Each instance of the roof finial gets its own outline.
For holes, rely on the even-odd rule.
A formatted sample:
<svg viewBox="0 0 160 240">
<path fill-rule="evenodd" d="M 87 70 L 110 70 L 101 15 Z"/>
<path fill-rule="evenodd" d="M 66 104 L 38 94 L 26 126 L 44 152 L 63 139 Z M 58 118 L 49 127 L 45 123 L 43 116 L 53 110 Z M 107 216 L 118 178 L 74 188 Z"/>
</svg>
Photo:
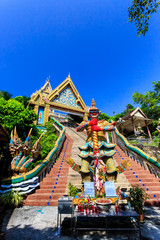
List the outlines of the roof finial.
<svg viewBox="0 0 160 240">
<path fill-rule="evenodd" d="M 68 78 L 70 78 L 70 73 L 69 71 Z"/>
<path fill-rule="evenodd" d="M 96 107 L 95 101 L 94 98 L 92 99 L 91 108 Z"/>
<path fill-rule="evenodd" d="M 48 78 L 47 76 L 46 82 L 49 82 L 50 80 L 50 74 Z"/>
</svg>

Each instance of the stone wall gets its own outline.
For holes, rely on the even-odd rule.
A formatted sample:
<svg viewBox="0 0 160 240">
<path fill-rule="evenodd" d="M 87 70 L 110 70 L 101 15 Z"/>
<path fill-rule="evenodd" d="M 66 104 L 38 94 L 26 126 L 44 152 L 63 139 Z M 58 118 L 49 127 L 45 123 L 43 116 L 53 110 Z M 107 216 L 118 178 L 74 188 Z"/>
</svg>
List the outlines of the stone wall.
<svg viewBox="0 0 160 240">
<path fill-rule="evenodd" d="M 158 160 L 159 163 L 160 161 L 160 152 L 159 152 L 157 147 L 153 146 L 146 146 L 142 144 L 135 144 L 133 145 L 139 148 L 148 154 L 154 157 Z"/>
</svg>

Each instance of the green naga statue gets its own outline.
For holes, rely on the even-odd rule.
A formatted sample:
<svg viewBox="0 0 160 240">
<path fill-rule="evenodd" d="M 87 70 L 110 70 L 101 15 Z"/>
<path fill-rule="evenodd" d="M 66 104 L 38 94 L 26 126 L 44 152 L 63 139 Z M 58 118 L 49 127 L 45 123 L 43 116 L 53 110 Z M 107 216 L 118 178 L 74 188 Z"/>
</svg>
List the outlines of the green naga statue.
<svg viewBox="0 0 160 240">
<path fill-rule="evenodd" d="M 71 167 L 74 170 L 80 173 L 82 178 L 82 183 L 89 181 L 94 181 L 96 189 L 99 193 L 104 191 L 103 189 L 103 185 L 105 181 L 116 180 L 117 176 L 117 173 L 120 173 L 124 171 L 127 165 L 127 161 L 124 161 L 120 166 L 116 167 L 113 159 L 113 155 L 117 152 L 114 149 L 115 145 L 107 142 L 105 137 L 106 131 L 110 132 L 115 130 L 115 123 L 109 123 L 105 120 L 98 121 L 98 117 L 100 113 L 99 109 L 96 106 L 94 99 L 93 98 L 89 112 L 90 121 L 84 121 L 77 127 L 76 131 L 83 131 L 85 128 L 88 136 L 85 145 L 80 147 L 81 151 L 79 155 L 82 159 L 81 167 L 76 164 L 72 158 L 68 158 L 67 162 Z"/>
</svg>

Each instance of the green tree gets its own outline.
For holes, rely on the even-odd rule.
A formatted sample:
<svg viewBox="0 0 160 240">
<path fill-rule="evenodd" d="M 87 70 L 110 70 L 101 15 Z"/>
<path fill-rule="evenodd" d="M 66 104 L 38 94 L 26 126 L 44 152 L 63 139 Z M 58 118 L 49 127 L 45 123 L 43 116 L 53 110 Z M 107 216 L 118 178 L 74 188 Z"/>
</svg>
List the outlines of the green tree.
<svg viewBox="0 0 160 240">
<path fill-rule="evenodd" d="M 152 14 L 157 12 L 158 7 L 160 3 L 159 2 L 158 0 L 133 0 L 132 3 L 132 5 L 128 8 L 129 18 L 129 22 L 134 22 L 137 29 L 137 36 L 139 36 L 142 34 L 144 37 L 148 30 L 149 20 Z"/>
<path fill-rule="evenodd" d="M 133 105 L 129 104 L 128 103 L 124 111 L 115 115 L 110 117 L 109 120 L 117 121 L 121 118 L 123 118 L 123 117 L 131 112 L 135 109 Z"/>
<path fill-rule="evenodd" d="M 119 114 L 117 114 L 115 115 L 110 117 L 109 120 L 118 121 L 120 117 L 121 119 L 124 115 L 124 112 L 123 112 Z"/>
<path fill-rule="evenodd" d="M 135 109 L 133 105 L 129 104 L 126 106 L 126 110 L 125 108 L 124 112 L 121 113 L 125 115 L 128 114 L 134 110 Z"/>
<path fill-rule="evenodd" d="M 14 99 L 23 104 L 25 108 L 28 106 L 30 99 L 29 97 L 25 96 L 18 96 L 14 98 Z"/>
<path fill-rule="evenodd" d="M 22 140 L 24 140 L 28 133 L 30 128 L 33 128 L 32 133 L 32 134 L 36 134 L 37 132 L 36 126 L 33 123 L 34 120 L 36 120 L 37 116 L 34 112 L 34 111 L 27 108 L 25 108 L 23 104 L 14 99 L 5 100 L 3 97 L 0 97 L 0 122 L 2 125 L 6 130 L 9 135 L 15 126 L 17 127 L 17 131 L 20 138 L 21 136 Z"/>
<path fill-rule="evenodd" d="M 149 91 L 144 94 L 143 94 L 136 92 L 133 95 L 133 99 L 135 103 L 140 104 L 140 106 L 142 110 L 147 116 L 147 117 L 152 119 L 154 120 L 150 126 L 150 130 L 152 134 L 152 135 L 156 135 L 158 133 L 156 129 L 158 122 L 159 117 L 160 119 L 160 80 L 157 82 L 153 82 L 153 90 L 151 91 Z"/>
<path fill-rule="evenodd" d="M 103 119 L 107 121 L 109 120 L 109 116 L 108 115 L 104 113 L 100 113 L 99 118 L 98 116 L 98 120 L 103 120 Z"/>
<path fill-rule="evenodd" d="M 7 100 L 9 100 L 12 96 L 13 95 L 6 91 L 0 91 L 0 97 L 2 97 Z"/>
<path fill-rule="evenodd" d="M 136 92 L 133 95 L 133 99 L 136 104 L 140 104 L 141 106 L 142 111 L 144 111 L 144 112 L 147 116 L 148 117 L 157 121 L 160 116 L 160 80 L 157 82 L 153 82 L 153 90 L 151 91 L 145 92 L 147 93 L 143 94 Z"/>
</svg>

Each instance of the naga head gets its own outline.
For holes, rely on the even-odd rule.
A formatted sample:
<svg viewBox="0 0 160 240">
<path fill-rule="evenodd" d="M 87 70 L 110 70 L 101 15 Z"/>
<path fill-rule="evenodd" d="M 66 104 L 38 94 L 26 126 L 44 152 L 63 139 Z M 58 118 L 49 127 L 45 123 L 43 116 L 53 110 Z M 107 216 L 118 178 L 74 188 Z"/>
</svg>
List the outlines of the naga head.
<svg viewBox="0 0 160 240">
<path fill-rule="evenodd" d="M 100 116 L 101 111 L 99 111 L 99 110 L 96 106 L 95 101 L 93 98 L 92 101 L 91 106 L 89 110 L 89 115 L 91 119 L 97 118 L 98 119 L 99 114 Z"/>
</svg>

